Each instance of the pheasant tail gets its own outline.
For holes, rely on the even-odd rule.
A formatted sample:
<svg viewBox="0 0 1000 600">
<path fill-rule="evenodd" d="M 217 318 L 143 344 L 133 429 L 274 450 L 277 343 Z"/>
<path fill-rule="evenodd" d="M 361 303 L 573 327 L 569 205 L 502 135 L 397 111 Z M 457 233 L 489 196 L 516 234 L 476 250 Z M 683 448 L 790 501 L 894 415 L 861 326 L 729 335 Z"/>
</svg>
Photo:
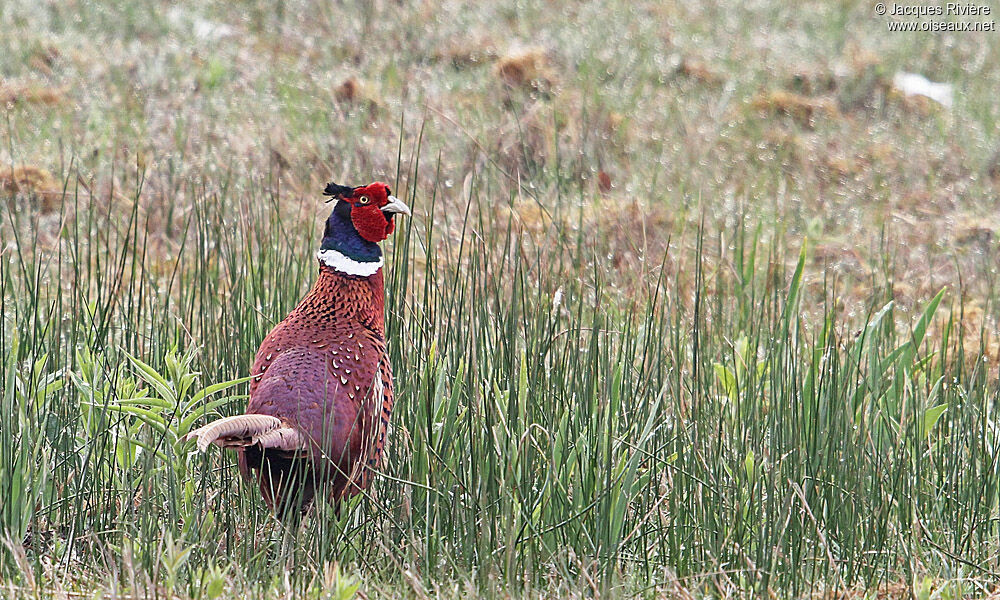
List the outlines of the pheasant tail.
<svg viewBox="0 0 1000 600">
<path fill-rule="evenodd" d="M 211 443 L 224 448 L 240 448 L 258 444 L 263 448 L 292 452 L 306 449 L 306 442 L 297 430 L 284 424 L 282 420 L 276 417 L 258 414 L 245 414 L 219 419 L 193 431 L 183 437 L 184 441 L 196 439 L 198 451 L 205 452 Z"/>
</svg>

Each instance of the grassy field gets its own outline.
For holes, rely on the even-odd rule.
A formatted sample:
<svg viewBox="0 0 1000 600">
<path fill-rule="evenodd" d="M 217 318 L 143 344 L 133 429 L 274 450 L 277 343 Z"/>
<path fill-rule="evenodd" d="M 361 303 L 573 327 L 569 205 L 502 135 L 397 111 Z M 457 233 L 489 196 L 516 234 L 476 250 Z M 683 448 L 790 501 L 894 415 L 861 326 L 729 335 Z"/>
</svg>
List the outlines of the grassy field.
<svg viewBox="0 0 1000 600">
<path fill-rule="evenodd" d="M 31 598 L 671 597 L 972 598 L 1000 589 L 1000 292 L 997 288 L 1000 176 L 1000 33 L 891 33 L 870 2 L 578 2 L 446 3 L 7 1 L 0 8 L 0 597 Z M 226 455 L 198 455 L 178 438 L 209 416 L 243 411 L 247 372 L 259 342 L 309 288 L 317 270 L 313 256 L 327 211 L 319 193 L 327 180 L 356 185 L 383 179 L 415 210 L 387 243 L 387 327 L 398 397 L 385 474 L 338 518 L 326 504 L 289 529 L 273 519 Z M 953 106 L 902 94 L 892 83 L 899 70 L 954 84 Z"/>
</svg>

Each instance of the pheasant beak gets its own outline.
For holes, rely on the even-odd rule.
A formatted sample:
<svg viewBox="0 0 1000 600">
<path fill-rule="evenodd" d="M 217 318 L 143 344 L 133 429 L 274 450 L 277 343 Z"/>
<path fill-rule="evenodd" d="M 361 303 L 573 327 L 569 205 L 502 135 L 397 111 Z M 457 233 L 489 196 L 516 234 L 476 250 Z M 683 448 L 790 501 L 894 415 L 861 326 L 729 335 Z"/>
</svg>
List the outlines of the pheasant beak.
<svg viewBox="0 0 1000 600">
<path fill-rule="evenodd" d="M 404 202 L 397 198 L 391 195 L 387 197 L 389 203 L 382 207 L 381 206 L 381 211 L 390 215 L 397 213 L 401 213 L 408 216 L 412 216 L 411 210 Z"/>
</svg>

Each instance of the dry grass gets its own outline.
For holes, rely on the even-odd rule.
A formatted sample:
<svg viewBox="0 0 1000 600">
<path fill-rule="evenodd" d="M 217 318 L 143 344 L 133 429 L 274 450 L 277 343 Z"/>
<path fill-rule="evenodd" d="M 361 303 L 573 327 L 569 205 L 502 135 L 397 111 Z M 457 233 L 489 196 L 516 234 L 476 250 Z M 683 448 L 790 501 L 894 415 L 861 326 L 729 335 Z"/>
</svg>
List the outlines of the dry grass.
<svg viewBox="0 0 1000 600">
<path fill-rule="evenodd" d="M 531 48 L 518 50 L 499 58 L 494 64 L 493 69 L 496 76 L 507 86 L 514 88 L 528 89 L 543 93 L 551 92 L 556 80 L 556 76 L 546 52 L 544 48 Z"/>
<path fill-rule="evenodd" d="M 23 82 L 0 80 L 0 107 L 11 107 L 18 104 L 27 105 L 54 106 L 67 101 L 67 89 L 47 86 L 32 82 Z M 33 63 L 32 66 L 40 71 L 48 70 L 45 62 Z"/>
<path fill-rule="evenodd" d="M 777 90 L 760 94 L 752 99 L 750 103 L 751 108 L 767 116 L 781 115 L 791 117 L 797 121 L 800 125 L 811 128 L 815 126 L 818 118 L 840 118 L 840 113 L 835 102 L 829 98 L 816 98 L 782 90 Z"/>
<path fill-rule="evenodd" d="M 996 248 L 988 232 L 954 236 L 954 221 L 997 198 L 993 95 L 998 79 L 994 49 L 957 36 L 935 54 L 915 53 L 902 39 L 873 35 L 870 14 L 850 10 L 847 29 L 826 27 L 830 10 L 789 15 L 788 31 L 812 31 L 805 41 L 745 26 L 772 21 L 765 7 L 747 7 L 721 15 L 718 6 L 682 7 L 643 2 L 620 14 L 604 3 L 584 3 L 513 13 L 500 8 L 375 4 L 369 13 L 337 8 L 335 37 L 324 20 L 270 15 L 251 27 L 238 11 L 181 6 L 158 30 L 134 15 L 132 38 L 86 25 L 52 36 L 45 20 L 28 10 L 5 48 L 11 142 L 0 147 L 2 164 L 75 165 L 97 193 L 128 188 L 136 163 L 144 164 L 143 206 L 188 209 L 201 179 L 211 187 L 223 172 L 239 173 L 233 184 L 248 187 L 250 177 L 275 170 L 282 186 L 307 203 L 326 178 L 369 180 L 395 177 L 397 144 L 412 148 L 420 135 L 425 156 L 440 157 L 440 169 L 423 167 L 407 185 L 425 196 L 437 188 L 438 202 L 459 210 L 464 201 L 443 181 L 462 181 L 471 171 L 498 166 L 509 175 L 510 188 L 495 190 L 502 199 L 519 181 L 534 183 L 538 202 L 552 213 L 558 197 L 553 185 L 580 187 L 587 203 L 602 197 L 630 197 L 689 226 L 700 219 L 685 194 L 708 206 L 713 227 L 725 229 L 741 211 L 782 226 L 770 239 L 781 238 L 792 250 L 818 219 L 823 226 L 811 235 L 819 248 L 845 249 L 844 275 L 854 278 L 883 250 L 901 254 L 908 278 L 939 284 L 981 285 L 980 265 L 966 248 Z M 963 65 L 984 65 L 962 86 L 964 99 L 952 111 L 892 92 L 892 75 L 901 68 L 953 83 Z M 612 45 L 602 24 L 620 23 Z M 879 247 L 883 227 L 896 246 Z M 201 36 L 220 27 L 240 35 Z M 404 152 L 404 173 L 414 167 Z"/>
<path fill-rule="evenodd" d="M 7 170 L 0 170 L 0 194 L 11 197 L 19 195 L 36 201 L 32 204 L 43 214 L 57 210 L 62 191 L 62 187 L 49 171 L 39 167 L 23 165 Z"/>
<path fill-rule="evenodd" d="M 367 112 L 370 118 L 377 118 L 380 110 L 382 109 L 382 102 L 379 96 L 370 84 L 359 80 L 353 77 L 349 77 L 334 89 L 334 96 L 338 102 L 347 105 L 357 107 Z"/>
<path fill-rule="evenodd" d="M 572 231 L 582 213 L 594 255 L 617 255 L 610 278 L 624 288 L 636 279 L 627 269 L 660 254 L 667 238 L 695 230 L 704 209 L 710 229 L 727 232 L 742 213 L 763 224 L 762 242 L 780 242 L 789 261 L 807 234 L 813 251 L 807 282 L 834 275 L 845 294 L 845 318 L 859 318 L 872 293 L 872 275 L 887 268 L 880 256 L 889 254 L 895 295 L 904 306 L 915 306 L 943 285 L 982 294 L 988 287 L 989 255 L 997 250 L 996 228 L 979 220 L 1000 192 L 995 124 L 1000 118 L 991 92 L 1000 84 L 996 49 L 957 37 L 935 55 L 916 52 L 901 39 L 872 34 L 868 13 L 850 11 L 846 41 L 841 27 L 824 29 L 828 9 L 789 16 L 788 30 L 812 31 L 806 42 L 745 25 L 770 21 L 766 8 L 747 7 L 721 15 L 718 6 L 682 7 L 643 2 L 620 14 L 604 3 L 579 3 L 516 14 L 489 8 L 372 5 L 371 13 L 338 7 L 336 37 L 324 20 L 271 16 L 251 27 L 236 10 L 183 7 L 161 30 L 138 23 L 132 38 L 80 27 L 56 36 L 28 8 L 17 36 L 6 39 L 6 85 L 19 100 L 7 104 L 11 141 L 0 147 L 1 163 L 57 165 L 56 180 L 71 163 L 96 197 L 110 199 L 112 219 L 130 206 L 119 194 L 134 182 L 138 163 L 145 176 L 139 211 L 163 239 L 172 239 L 171 214 L 187 214 L 199 194 L 217 192 L 223 180 L 238 189 L 259 185 L 267 173 L 296 200 L 285 209 L 310 223 L 321 184 L 329 178 L 360 182 L 397 177 L 396 151 L 402 138 L 401 188 L 416 190 L 416 207 L 434 195 L 438 204 L 459 215 L 465 204 L 456 182 L 488 168 L 504 172 L 494 194 L 498 202 L 532 188 L 518 218 L 528 231 Z M 892 74 L 903 69 L 958 84 L 966 65 L 983 65 L 961 86 L 964 98 L 951 110 L 892 92 Z M 177 25 L 192 22 L 222 25 L 240 34 L 207 38 Z M 613 20 L 622 25 L 613 45 L 602 25 Z M 424 159 L 415 175 L 412 157 L 419 137 Z M 37 210 L 51 212 L 54 195 L 44 191 Z M 457 237 L 461 220 L 452 218 L 441 226 Z M 695 244 L 685 238 L 678 249 L 693 255 Z M 568 196 L 581 206 L 564 208 Z"/>
<path fill-rule="evenodd" d="M 700 83 L 713 86 L 721 84 L 725 82 L 725 76 L 718 70 L 702 60 L 688 56 L 683 58 L 678 66 L 677 72 L 682 76 L 689 78 Z"/>
<path fill-rule="evenodd" d="M 1000 185 L 1000 147 L 992 155 L 987 163 L 986 173 L 996 185 Z"/>
<path fill-rule="evenodd" d="M 446 42 L 442 47 L 435 50 L 433 56 L 435 60 L 449 63 L 456 69 L 468 69 L 496 62 L 499 57 L 498 45 L 486 34 L 475 38 L 462 38 Z"/>
</svg>

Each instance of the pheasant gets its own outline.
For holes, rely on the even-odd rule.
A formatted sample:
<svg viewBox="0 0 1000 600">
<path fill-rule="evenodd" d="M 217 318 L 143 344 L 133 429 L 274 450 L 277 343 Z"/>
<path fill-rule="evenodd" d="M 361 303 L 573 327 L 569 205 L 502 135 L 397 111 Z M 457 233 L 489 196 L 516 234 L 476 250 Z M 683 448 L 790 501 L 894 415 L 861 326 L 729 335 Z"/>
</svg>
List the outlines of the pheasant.
<svg viewBox="0 0 1000 600">
<path fill-rule="evenodd" d="M 249 401 L 245 414 L 219 419 L 191 432 L 184 438 L 197 440 L 197 449 L 203 453 L 211 444 L 236 450 L 241 475 L 257 484 L 267 506 L 279 514 L 293 507 L 306 511 L 318 489 L 326 490 L 334 504 L 365 489 L 381 462 L 394 397 L 392 371 L 385 344 L 383 258 L 379 244 L 394 231 L 394 215 L 412 213 L 405 203 L 393 196 L 387 184 L 377 182 L 358 188 L 329 183 L 323 192 L 335 201 L 318 253 L 319 275 L 310 292 L 283 321 L 273 328 L 258 349 L 251 371 Z"/>
</svg>

